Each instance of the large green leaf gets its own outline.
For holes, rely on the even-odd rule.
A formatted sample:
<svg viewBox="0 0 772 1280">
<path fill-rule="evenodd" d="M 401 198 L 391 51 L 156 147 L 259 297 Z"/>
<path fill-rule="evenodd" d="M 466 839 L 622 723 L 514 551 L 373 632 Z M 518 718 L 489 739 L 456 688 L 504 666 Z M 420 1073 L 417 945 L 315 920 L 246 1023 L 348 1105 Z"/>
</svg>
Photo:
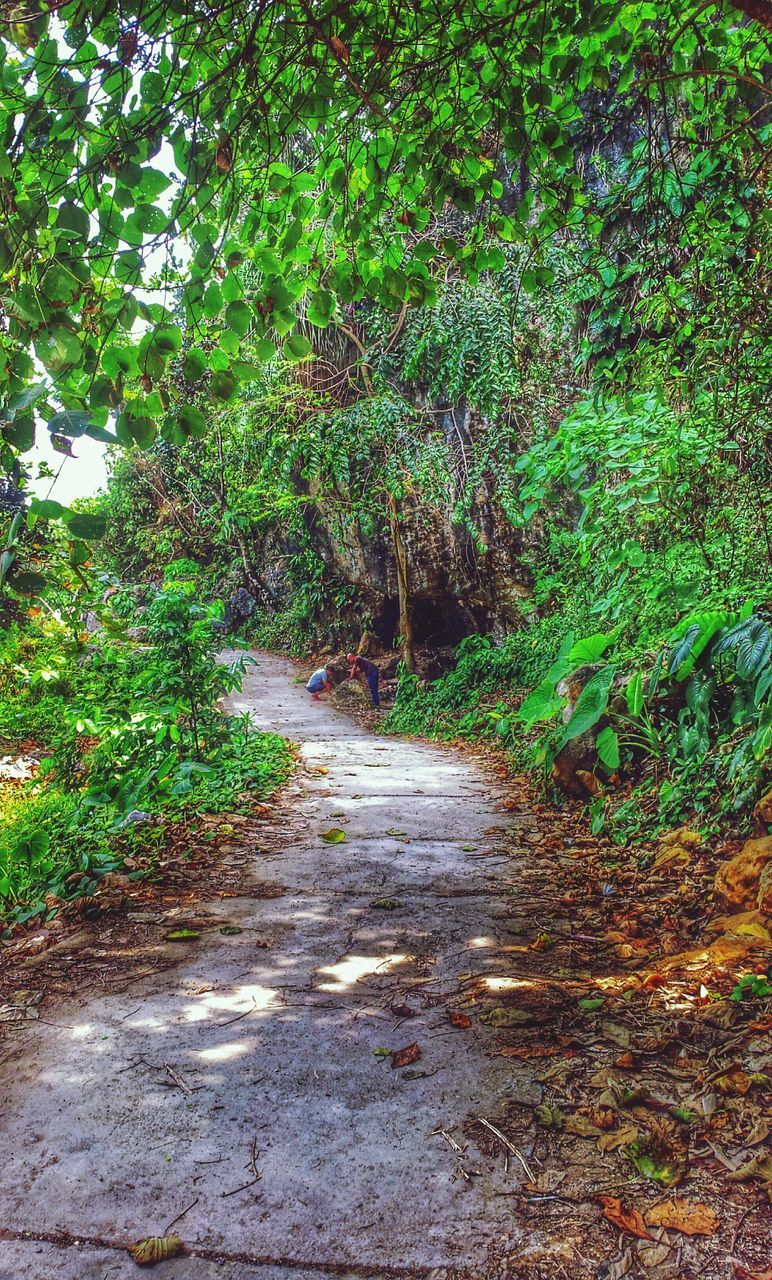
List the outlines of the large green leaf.
<svg viewBox="0 0 772 1280">
<path fill-rule="evenodd" d="M 85 541 L 97 540 L 104 536 L 107 526 L 107 519 L 101 515 L 86 513 L 72 513 L 64 516 L 67 531 L 70 537 Z"/>
<path fill-rule="evenodd" d="M 79 410 L 67 410 L 56 414 L 47 423 L 50 432 L 74 437 L 82 436 L 85 432 L 90 423 L 91 415 L 87 412 Z"/>
<path fill-rule="evenodd" d="M 552 719 L 565 703 L 555 693 L 554 681 L 548 678 L 530 692 L 517 711 L 517 717 L 529 726 L 537 722 Z"/>
<path fill-rule="evenodd" d="M 568 654 L 569 664 L 575 666 L 596 663 L 612 642 L 614 638 L 613 634 L 597 633 L 578 641 L 573 645 Z"/>
<path fill-rule="evenodd" d="M 605 712 L 611 687 L 615 674 L 615 667 L 606 666 L 592 676 L 582 690 L 562 736 L 561 745 L 564 745 L 592 728 Z"/>
<path fill-rule="evenodd" d="M 600 760 L 609 771 L 613 771 L 619 767 L 620 759 L 619 741 L 616 733 L 611 726 L 607 725 L 597 736 L 595 746 Z"/>
<path fill-rule="evenodd" d="M 752 616 L 738 622 L 722 635 L 717 648 L 718 653 L 734 651 L 737 674 L 741 679 L 748 680 L 754 679 L 769 662 L 772 651 L 772 630 L 765 620 L 756 616 Z"/>
<path fill-rule="evenodd" d="M 634 674 L 625 689 L 625 696 L 628 710 L 631 716 L 637 717 L 640 713 L 644 704 L 643 681 L 642 674 L 639 672 Z"/>
</svg>

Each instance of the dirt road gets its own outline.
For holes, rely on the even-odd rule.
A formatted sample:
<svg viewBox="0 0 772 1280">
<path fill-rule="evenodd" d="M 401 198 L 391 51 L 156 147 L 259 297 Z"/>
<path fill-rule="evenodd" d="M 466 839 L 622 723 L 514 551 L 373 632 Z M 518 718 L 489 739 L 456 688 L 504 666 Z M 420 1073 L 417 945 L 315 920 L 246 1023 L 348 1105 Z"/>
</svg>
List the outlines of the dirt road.
<svg viewBox="0 0 772 1280">
<path fill-rule="evenodd" d="M 499 875 L 506 860 L 496 847 L 513 820 L 498 810 L 492 783 L 454 751 L 374 736 L 328 706 L 311 703 L 289 663 L 261 656 L 235 705 L 300 744 L 300 764 L 285 805 L 279 852 L 254 851 L 254 895 L 206 904 L 233 933 L 214 929 L 184 948 L 179 966 L 126 992 L 58 1009 L 55 1022 L 29 1031 L 21 1058 L 3 1078 L 0 1278 L 11 1280 L 110 1280 L 138 1273 L 124 1247 L 143 1235 L 160 1234 L 187 1208 L 175 1227 L 194 1255 L 161 1264 L 161 1280 L 282 1280 L 451 1274 L 487 1277 L 538 1242 L 519 1231 L 511 1193 L 523 1171 L 494 1138 L 483 1152 L 463 1132 L 476 1116 L 494 1120 L 506 1098 L 539 1099 L 512 1061 L 491 1055 L 490 1036 L 477 1023 L 463 1031 L 450 1024 L 448 1002 L 465 972 L 484 973 L 512 909 Z M 419 1044 L 421 1057 L 400 1071 L 384 1051 Z M 343 844 L 325 844 L 320 835 L 336 826 L 347 833 Z"/>
</svg>

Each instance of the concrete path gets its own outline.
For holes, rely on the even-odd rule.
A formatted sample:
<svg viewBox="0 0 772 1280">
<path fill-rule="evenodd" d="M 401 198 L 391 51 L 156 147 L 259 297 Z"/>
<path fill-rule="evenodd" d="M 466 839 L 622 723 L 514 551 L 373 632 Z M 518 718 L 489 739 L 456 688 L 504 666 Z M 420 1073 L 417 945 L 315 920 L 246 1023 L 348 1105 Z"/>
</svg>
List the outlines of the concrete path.
<svg viewBox="0 0 772 1280">
<path fill-rule="evenodd" d="M 476 1020 L 465 1032 L 449 1024 L 459 976 L 493 967 L 500 935 L 511 915 L 495 847 L 513 821 L 497 809 L 491 782 L 454 751 L 373 736 L 328 706 L 311 703 L 287 662 L 261 656 L 234 705 L 301 744 L 301 766 L 288 794 L 280 852 L 255 851 L 256 880 L 281 883 L 284 897 L 231 899 L 206 905 L 241 933 L 209 933 L 185 950 L 180 965 L 121 994 L 57 1009 L 55 1025 L 30 1029 L 21 1057 L 3 1070 L 0 1090 L 0 1280 L 118 1280 L 138 1274 L 124 1247 L 143 1235 L 160 1234 L 187 1208 L 176 1228 L 194 1255 L 162 1263 L 154 1273 L 162 1280 L 323 1280 L 327 1277 L 498 1276 L 530 1250 L 516 1220 L 517 1160 L 505 1173 L 502 1149 L 468 1140 L 463 1131 L 480 1114 L 494 1121 L 509 1097 L 529 1101 L 529 1083 Z M 375 1052 L 415 1042 L 421 1046 L 421 1059 L 403 1071 Z M 318 837 L 333 825 L 346 829 L 346 843 L 328 846 Z M 461 1159 L 439 1132 L 442 1128 L 467 1149 Z M 371 905 L 383 896 L 400 901 L 395 911 Z"/>
</svg>

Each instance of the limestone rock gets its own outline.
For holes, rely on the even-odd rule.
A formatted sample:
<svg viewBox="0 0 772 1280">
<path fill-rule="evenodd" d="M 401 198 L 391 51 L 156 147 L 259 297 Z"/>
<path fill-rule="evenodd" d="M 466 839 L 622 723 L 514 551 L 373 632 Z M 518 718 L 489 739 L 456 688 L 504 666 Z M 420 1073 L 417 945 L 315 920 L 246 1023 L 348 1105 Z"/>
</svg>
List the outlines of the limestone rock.
<svg viewBox="0 0 772 1280">
<path fill-rule="evenodd" d="M 772 916 L 772 860 L 770 860 L 763 869 L 760 876 L 757 903 L 759 911 L 766 916 Z"/>
<path fill-rule="evenodd" d="M 739 853 L 720 868 L 714 881 L 714 898 L 719 907 L 727 911 L 738 911 L 751 910 L 757 906 L 762 874 L 772 858 L 772 835 L 757 839 L 748 840 Z M 766 895 L 769 896 L 769 876 L 765 879 Z"/>
<path fill-rule="evenodd" d="M 772 790 L 769 790 L 758 802 L 754 809 L 754 817 L 760 829 L 772 825 Z"/>
<path fill-rule="evenodd" d="M 588 790 L 578 773 L 592 773 L 592 767 L 596 760 L 595 745 L 595 735 L 593 731 L 589 731 L 569 741 L 556 756 L 552 766 L 552 779 L 566 794 L 585 800 Z"/>
</svg>

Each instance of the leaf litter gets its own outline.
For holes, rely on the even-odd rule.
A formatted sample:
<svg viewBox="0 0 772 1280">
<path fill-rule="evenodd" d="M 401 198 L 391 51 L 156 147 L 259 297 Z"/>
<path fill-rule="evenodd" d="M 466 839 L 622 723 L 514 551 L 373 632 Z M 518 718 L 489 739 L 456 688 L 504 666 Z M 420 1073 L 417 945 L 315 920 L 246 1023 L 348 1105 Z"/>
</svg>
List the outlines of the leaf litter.
<svg viewBox="0 0 772 1280">
<path fill-rule="evenodd" d="M 496 948 L 487 950 L 478 971 L 460 975 L 448 1004 L 470 1016 L 488 1042 L 487 1052 L 511 1060 L 516 1073 L 494 1120 L 505 1137 L 528 1154 L 536 1175 L 513 1193 L 534 1229 L 555 1236 L 557 1219 L 543 1219 L 552 1199 L 561 1203 L 560 1238 L 570 1237 L 584 1262 L 559 1274 L 582 1276 L 594 1255 L 598 1280 L 615 1280 L 642 1267 L 651 1280 L 725 1280 L 720 1258 L 732 1252 L 737 1280 L 765 1277 L 766 1242 L 759 1224 L 772 1194 L 772 1166 L 764 1109 L 770 1087 L 768 1050 L 769 1008 L 748 981 L 739 1000 L 733 994 L 740 973 L 761 972 L 771 952 L 759 930 L 719 939 L 709 918 L 713 878 L 733 849 L 682 832 L 671 842 L 689 853 L 660 859 L 644 845 L 622 850 L 588 832 L 577 806 L 558 813 L 535 798 L 529 779 L 514 780 L 523 793 L 510 807 L 531 813 L 540 825 L 525 851 L 521 836 L 506 875 L 513 909 Z M 465 1127 L 482 1151 L 494 1153 L 471 1116 Z M 556 1062 L 538 1075 L 530 1064 L 546 1058 Z M 614 1256 L 608 1230 L 615 1229 L 622 1248 Z M 536 1260 L 521 1275 L 543 1278 Z M 536 1161 L 560 1181 L 543 1179 Z"/>
</svg>

